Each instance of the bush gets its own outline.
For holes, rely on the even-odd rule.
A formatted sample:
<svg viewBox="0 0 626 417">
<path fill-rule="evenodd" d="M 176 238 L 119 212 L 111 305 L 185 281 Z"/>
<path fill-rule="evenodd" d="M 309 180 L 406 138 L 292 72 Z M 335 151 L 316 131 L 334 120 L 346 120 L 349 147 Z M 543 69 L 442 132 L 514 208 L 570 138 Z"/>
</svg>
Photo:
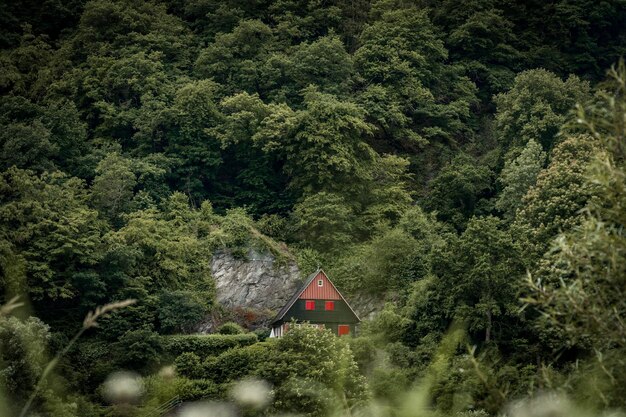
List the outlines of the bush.
<svg viewBox="0 0 626 417">
<path fill-rule="evenodd" d="M 348 340 L 349 345 L 361 373 L 365 374 L 373 368 L 376 357 L 376 348 L 373 341 L 369 338 L 363 337 L 355 337 Z"/>
<path fill-rule="evenodd" d="M 248 334 L 226 335 L 184 335 L 162 336 L 162 341 L 165 351 L 172 356 L 177 356 L 185 352 L 192 352 L 196 354 L 200 357 L 215 356 L 231 348 L 251 345 L 259 341 L 254 333 L 246 333 Z"/>
<path fill-rule="evenodd" d="M 177 371 L 180 375 L 191 378 L 201 378 L 205 370 L 201 360 L 199 356 L 192 352 L 185 352 L 177 357 L 174 363 Z"/>
<path fill-rule="evenodd" d="M 218 333 L 224 335 L 232 335 L 241 334 L 245 333 L 245 331 L 239 324 L 232 322 L 227 322 L 223 324 L 218 328 Z"/>
<path fill-rule="evenodd" d="M 260 342 L 262 342 L 269 338 L 270 332 L 270 330 L 266 328 L 258 328 L 253 331 L 254 334 L 256 334 Z"/>
<path fill-rule="evenodd" d="M 128 331 L 120 338 L 118 342 L 114 344 L 114 351 L 119 355 L 118 358 L 120 364 L 127 368 L 135 370 L 140 370 L 149 367 L 153 367 L 159 363 L 162 350 L 161 339 L 158 334 L 149 330 L 136 330 L 134 331 Z"/>
<path fill-rule="evenodd" d="M 276 393 L 276 400 L 272 407 L 276 411 L 299 414 L 308 417 L 321 417 L 335 414 L 336 409 L 339 408 L 340 400 L 336 393 L 330 388 L 320 383 L 309 378 L 290 378 L 277 388 Z"/>
<path fill-rule="evenodd" d="M 279 388 L 291 379 L 297 380 L 305 378 L 330 390 L 343 399 L 350 406 L 355 405 L 367 397 L 367 385 L 364 378 L 358 373 L 358 366 L 346 341 L 335 336 L 328 330 L 322 330 L 310 327 L 303 327 L 290 330 L 286 335 L 275 342 L 270 342 L 273 349 L 268 358 L 259 364 L 258 375 Z M 288 408 L 280 408 L 281 411 L 295 411 Z"/>
<path fill-rule="evenodd" d="M 207 373 L 216 381 L 222 382 L 240 379 L 256 371 L 260 363 L 264 362 L 269 356 L 272 347 L 267 343 L 257 343 L 257 344 L 240 348 L 231 349 L 221 354 L 216 358 L 205 363 Z"/>
<path fill-rule="evenodd" d="M 194 326 L 202 320 L 208 311 L 208 306 L 200 300 L 197 294 L 192 291 L 166 291 L 160 296 L 159 309 L 159 319 L 162 331 L 166 333 L 186 332 L 190 332 Z"/>
<path fill-rule="evenodd" d="M 14 317 L 0 317 L 0 371 L 0 386 L 5 395 L 9 396 L 17 404 L 23 403 L 30 394 L 43 370 L 46 364 L 45 350 L 50 339 L 49 327 L 38 318 L 32 317 L 22 321 Z"/>
<path fill-rule="evenodd" d="M 183 378 L 178 378 L 176 382 L 177 388 L 176 390 L 179 397 L 183 402 L 192 401 L 196 401 L 209 398 L 214 398 L 223 396 L 222 390 L 218 384 L 210 380 L 204 379 L 194 379 L 194 380 Z"/>
</svg>

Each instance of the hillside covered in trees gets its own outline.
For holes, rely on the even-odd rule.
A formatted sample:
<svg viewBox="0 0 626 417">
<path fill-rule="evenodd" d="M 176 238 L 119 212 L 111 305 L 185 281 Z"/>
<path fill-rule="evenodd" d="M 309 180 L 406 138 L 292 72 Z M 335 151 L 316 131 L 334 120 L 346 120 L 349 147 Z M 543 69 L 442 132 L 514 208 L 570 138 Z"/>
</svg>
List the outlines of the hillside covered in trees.
<svg viewBox="0 0 626 417">
<path fill-rule="evenodd" d="M 0 416 L 62 417 L 155 416 L 359 415 L 377 417 L 594 416 L 626 408 L 626 67 L 626 3 L 622 0 L 45 0 L 3 0 L 0 9 Z M 348 295 L 365 294 L 386 302 L 374 319 L 363 321 L 358 337 L 340 338 L 314 328 L 297 328 L 280 340 L 266 340 L 269 330 L 231 316 L 216 300 L 209 259 L 219 250 L 244 260 L 251 249 L 272 253 L 278 262 L 295 261 L 305 274 L 321 265 Z M 215 335 L 195 336 L 196 324 L 209 316 L 240 321 L 221 325 Z"/>
</svg>

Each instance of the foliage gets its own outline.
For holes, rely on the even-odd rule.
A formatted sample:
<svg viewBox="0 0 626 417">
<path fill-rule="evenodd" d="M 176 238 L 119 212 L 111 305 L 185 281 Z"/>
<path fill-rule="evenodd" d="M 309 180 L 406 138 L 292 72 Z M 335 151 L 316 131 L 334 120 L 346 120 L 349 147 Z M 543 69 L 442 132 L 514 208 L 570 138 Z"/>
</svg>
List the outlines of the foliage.
<svg viewBox="0 0 626 417">
<path fill-rule="evenodd" d="M 601 93 L 602 103 L 596 107 L 590 107 L 588 114 L 581 106 L 579 120 L 602 145 L 602 149 L 592 161 L 592 168 L 586 180 L 599 188 L 598 196 L 587 203 L 580 223 L 569 230 L 562 232 L 555 242 L 555 254 L 551 268 L 544 273 L 545 280 L 530 281 L 531 297 L 528 301 L 536 305 L 544 314 L 545 325 L 553 326 L 562 331 L 568 344 L 584 347 L 596 361 L 596 365 L 602 370 L 588 389 L 594 390 L 602 405 L 625 405 L 623 387 L 624 363 L 621 358 L 626 348 L 624 341 L 624 278 L 624 250 L 626 243 L 624 232 L 624 200 L 626 181 L 624 142 L 625 134 L 623 114 L 626 108 L 626 70 L 623 61 L 611 71 L 610 85 L 613 91 Z"/>
<path fill-rule="evenodd" d="M 40 175 L 13 167 L 2 173 L 0 177 L 0 209 L 2 213 L 1 230 L 6 249 L 13 257 L 10 262 L 25 263 L 24 277 L 15 276 L 7 278 L 24 281 L 14 283 L 17 287 L 7 289 L 19 292 L 26 291 L 35 299 L 66 299 L 76 297 L 83 274 L 89 273 L 92 281 L 89 285 L 92 289 L 100 287 L 104 284 L 93 272 L 101 257 L 100 248 L 103 228 L 96 211 L 88 207 L 87 202 L 88 195 L 84 182 L 76 178 L 69 178 L 60 172 L 44 173 Z"/>
<path fill-rule="evenodd" d="M 173 333 L 190 332 L 196 324 L 200 322 L 208 312 L 211 301 L 201 299 L 196 291 L 178 291 L 164 292 L 161 296 L 159 302 L 160 307 L 159 316 L 160 327 L 164 333 Z"/>
<path fill-rule="evenodd" d="M 225 335 L 212 334 L 214 335 L 174 335 L 162 337 L 162 343 L 165 351 L 171 355 L 179 355 L 186 352 L 191 352 L 196 354 L 201 357 L 214 356 L 219 354 L 227 349 L 239 346 L 245 346 L 253 344 L 257 342 L 256 334 L 250 333 L 245 334 Z"/>
<path fill-rule="evenodd" d="M 575 76 L 570 76 L 567 80 L 563 81 L 557 76 L 548 71 L 539 69 L 526 71 L 517 75 L 512 87 L 508 92 L 497 95 L 494 99 L 497 109 L 495 121 L 504 152 L 514 147 L 524 147 L 532 138 L 546 150 L 550 150 L 556 145 L 556 134 L 567 119 L 567 113 L 578 103 L 585 101 L 589 96 L 589 85 Z"/>
<path fill-rule="evenodd" d="M 333 399 L 344 397 L 349 407 L 365 399 L 367 395 L 366 384 L 363 378 L 358 372 L 358 368 L 348 344 L 335 336 L 329 331 L 306 326 L 293 329 L 277 342 L 272 354 L 259 366 L 258 375 L 279 387 L 278 391 L 285 395 L 273 405 L 278 411 L 289 412 L 307 412 L 316 415 L 329 411 L 328 406 L 337 402 Z M 317 409 L 308 409 L 309 401 L 321 407 Z M 300 402 L 301 397 L 307 398 Z"/>
<path fill-rule="evenodd" d="M 218 333 L 220 334 L 229 335 L 240 334 L 245 333 L 245 331 L 241 326 L 236 323 L 232 322 L 227 322 L 223 324 L 218 328 Z"/>
<path fill-rule="evenodd" d="M 272 346 L 265 343 L 259 343 L 239 348 L 232 348 L 222 353 L 213 360 L 209 359 L 205 364 L 207 374 L 215 381 L 221 383 L 239 380 L 256 372 L 263 362 L 270 360 L 271 354 L 273 353 Z"/>
<path fill-rule="evenodd" d="M 426 206 L 437 210 L 437 218 L 454 226 L 459 229 L 464 228 L 468 219 L 477 212 L 480 206 L 481 199 L 487 196 L 492 186 L 492 173 L 487 166 L 479 163 L 466 154 L 459 154 L 448 164 L 442 168 L 438 175 L 431 183 L 431 193 Z"/>
<path fill-rule="evenodd" d="M 0 310 L 2 372 L 9 388 L 0 387 L 0 414 L 15 414 L 3 397 L 24 403 L 33 415 L 151 414 L 174 395 L 188 401 L 225 399 L 237 378 L 264 377 L 274 383 L 275 404 L 259 413 L 358 414 L 389 416 L 520 413 L 503 405 L 536 389 L 571 391 L 593 407 L 623 406 L 623 232 L 623 69 L 619 65 L 602 84 L 603 70 L 626 52 L 626 11 L 622 1 L 398 0 L 311 1 L 171 0 L 27 0 L 0 3 L 0 303 L 12 303 Z M 205 317 L 219 313 L 211 258 L 218 251 L 227 251 L 243 263 L 251 253 L 271 253 L 279 264 L 295 257 L 303 273 L 324 265 L 348 299 L 378 311 L 362 327 L 362 337 L 349 343 L 326 332 L 298 329 L 281 340 L 255 343 L 268 332 L 264 326 L 249 334 L 189 335 Z M 109 374 L 123 367 L 148 374 L 174 359 L 183 378 L 164 372 L 146 377 L 146 401 L 103 411 L 98 389 Z M 107 300 L 138 300 L 116 315 L 99 318 L 100 328 L 80 326 L 80 319 Z M 32 378 L 43 365 L 44 344 L 53 360 L 39 383 Z M 26 350 L 24 342 L 36 336 L 47 342 Z M 9 309 L 25 319 L 20 322 L 3 317 Z M 364 403 L 370 388 L 377 402 Z M 418 390 L 403 392 L 417 378 Z M 537 308 L 522 307 L 520 295 Z M 522 285 L 529 272 L 533 284 Z"/>
<path fill-rule="evenodd" d="M 523 272 L 523 265 L 520 260 L 520 248 L 507 230 L 503 228 L 502 221 L 493 216 L 479 218 L 472 218 L 462 235 L 448 243 L 437 255 L 433 270 L 440 277 L 437 284 L 440 291 L 448 288 L 446 299 L 446 309 L 451 316 L 467 323 L 469 333 L 473 335 L 484 332 L 484 341 L 489 342 L 493 339 L 506 339 L 505 334 L 496 335 L 492 334 L 495 326 L 505 332 L 505 327 L 494 324 L 499 321 L 509 322 L 516 317 L 518 283 L 510 277 L 520 276 Z"/>
<path fill-rule="evenodd" d="M 502 191 L 496 202 L 496 208 L 502 211 L 508 219 L 514 218 L 516 213 L 522 206 L 522 200 L 530 188 L 534 186 L 537 180 L 537 176 L 542 169 L 546 156 L 541 147 L 534 139 L 530 139 L 518 157 L 511 161 L 506 163 L 501 173 L 499 180 L 503 187 Z"/>
<path fill-rule="evenodd" d="M 587 202 L 597 193 L 595 185 L 588 182 L 586 178 L 586 173 L 594 156 L 597 146 L 595 140 L 585 135 L 581 135 L 567 138 L 554 149 L 549 166 L 538 174 L 535 186 L 529 189 L 526 195 L 522 199 L 522 206 L 517 213 L 513 227 L 514 233 L 519 233 L 521 241 L 526 243 L 528 250 L 527 257 L 532 260 L 537 256 L 546 252 L 552 239 L 561 231 L 569 230 L 580 221 L 580 210 L 584 208 Z"/>
<path fill-rule="evenodd" d="M 12 400 L 15 405 L 23 404 L 32 393 L 47 362 L 46 353 L 47 344 L 50 339 L 49 327 L 37 318 L 31 317 L 26 320 L 22 321 L 15 317 L 0 317 L 0 362 L 3 366 L 0 374 L 0 378 L 3 394 Z"/>
</svg>

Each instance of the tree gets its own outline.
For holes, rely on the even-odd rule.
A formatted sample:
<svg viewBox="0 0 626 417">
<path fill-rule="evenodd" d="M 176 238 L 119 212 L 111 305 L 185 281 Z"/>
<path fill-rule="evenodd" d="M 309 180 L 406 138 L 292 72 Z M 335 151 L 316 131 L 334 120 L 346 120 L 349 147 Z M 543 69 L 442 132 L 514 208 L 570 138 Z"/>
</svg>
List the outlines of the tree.
<svg viewBox="0 0 626 417">
<path fill-rule="evenodd" d="M 597 195 L 585 203 L 582 217 L 576 226 L 563 230 L 554 242 L 554 250 L 550 265 L 539 272 L 537 280 L 529 282 L 530 292 L 528 301 L 542 311 L 543 326 L 556 327 L 569 346 L 576 346 L 587 351 L 592 366 L 586 368 L 579 384 L 592 392 L 584 395 L 590 400 L 605 406 L 626 406 L 625 378 L 626 370 L 623 358 L 626 351 L 626 309 L 625 300 L 626 258 L 626 213 L 624 209 L 626 202 L 626 158 L 624 112 L 626 108 L 626 68 L 622 59 L 617 67 L 611 68 L 607 91 L 600 91 L 600 102 L 593 106 L 579 108 L 578 120 L 601 145 L 601 149 L 592 160 L 592 168 L 584 178 L 598 190 Z"/>
<path fill-rule="evenodd" d="M 287 74 L 295 83 L 294 92 L 298 92 L 312 84 L 318 87 L 321 92 L 345 96 L 349 89 L 353 72 L 353 65 L 352 58 L 345 49 L 344 45 L 337 35 L 329 35 L 318 39 L 313 42 L 299 44 L 289 58 L 290 64 L 287 70 Z"/>
<path fill-rule="evenodd" d="M 240 91 L 262 94 L 266 92 L 264 86 L 267 82 L 263 73 L 264 63 L 277 48 L 276 41 L 270 27 L 259 20 L 243 20 L 229 33 L 218 34 L 213 42 L 206 47 L 200 54 L 195 64 L 195 71 L 201 78 L 211 78 L 223 86 L 226 94 L 233 94 Z"/>
<path fill-rule="evenodd" d="M 349 245 L 354 236 L 357 220 L 349 204 L 340 195 L 324 192 L 309 196 L 299 203 L 295 205 L 293 217 L 299 240 L 306 243 L 310 247 L 322 252 L 337 252 Z"/>
<path fill-rule="evenodd" d="M 106 156 L 96 167 L 96 176 L 93 183 L 92 190 L 92 199 L 94 205 L 103 216 L 117 225 L 120 220 L 120 215 L 128 211 L 134 194 L 134 189 L 137 183 L 135 174 L 132 170 L 132 161 L 122 156 L 118 153 L 114 152 Z"/>
<path fill-rule="evenodd" d="M 159 298 L 159 319 L 161 331 L 165 333 L 187 333 L 192 331 L 194 326 L 201 322 L 208 312 L 211 305 L 211 299 L 205 300 L 201 297 L 205 294 L 192 291 L 176 290 L 174 291 L 165 291 Z"/>
<path fill-rule="evenodd" d="M 470 116 L 469 107 L 475 99 L 475 87 L 456 66 L 444 64 L 449 55 L 442 42 L 437 36 L 425 10 L 420 10 L 417 6 L 398 1 L 378 1 L 372 7 L 373 21 L 365 27 L 360 37 L 360 48 L 353 54 L 360 85 L 358 101 L 368 112 L 368 119 L 377 126 L 377 137 L 384 141 L 390 141 L 402 149 L 415 150 L 433 140 L 452 140 L 465 129 L 464 124 Z"/>
<path fill-rule="evenodd" d="M 517 293 L 521 284 L 520 277 L 524 271 L 520 256 L 520 249 L 510 234 L 503 226 L 503 222 L 492 216 L 480 218 L 474 217 L 469 221 L 465 230 L 458 239 L 454 239 L 438 254 L 434 254 L 433 272 L 438 275 L 437 286 L 441 291 L 448 294 L 446 305 L 450 319 L 455 318 L 467 322 L 469 332 L 474 335 L 484 333 L 483 340 L 487 343 L 493 339 L 498 340 L 506 331 L 513 331 L 511 321 L 516 319 L 518 314 Z"/>
<path fill-rule="evenodd" d="M 80 121 L 78 112 L 74 104 L 65 99 L 38 104 L 19 96 L 5 96 L 0 99 L 0 124 L 4 127 L 0 135 L 0 144 L 2 151 L 0 162 L 3 169 L 13 166 L 24 169 L 29 169 L 39 172 L 46 170 L 62 169 L 71 173 L 84 172 L 82 154 L 88 149 L 85 145 L 86 137 L 86 126 Z"/>
<path fill-rule="evenodd" d="M 102 235 L 105 229 L 96 212 L 87 206 L 88 195 L 83 182 L 75 178 L 68 178 L 62 173 L 45 173 L 39 176 L 30 171 L 11 168 L 0 175 L 0 230 L 4 238 L 11 246 L 14 255 L 24 260 L 29 295 L 36 301 L 55 299 L 75 299 L 79 296 L 75 284 L 84 277 L 85 273 L 95 272 L 95 268 L 102 255 L 101 249 Z M 92 275 L 92 284 L 97 287 L 102 285 L 102 280 L 96 275 Z"/>
<path fill-rule="evenodd" d="M 199 201 L 215 193 L 214 189 L 219 167 L 222 162 L 220 141 L 213 133 L 215 126 L 221 123 L 223 117 L 216 103 L 219 86 L 211 80 L 203 80 L 186 84 L 177 91 L 171 110 L 162 114 L 162 124 L 167 132 L 168 139 L 164 151 L 173 164 L 171 177 L 177 190 L 183 190 L 195 200 Z"/>
<path fill-rule="evenodd" d="M 542 69 L 524 71 L 516 76 L 512 87 L 508 92 L 497 94 L 494 98 L 497 109 L 495 122 L 502 148 L 505 153 L 514 148 L 523 148 L 531 138 L 539 142 L 544 150 L 550 152 L 558 142 L 556 134 L 567 119 L 568 112 L 572 110 L 575 104 L 583 102 L 589 98 L 589 83 L 581 80 L 573 74 L 563 82 L 557 75 Z"/>
<path fill-rule="evenodd" d="M 431 191 L 429 198 L 426 203 L 428 209 L 436 211 L 438 220 L 446 222 L 459 229 L 463 229 L 467 221 L 479 207 L 479 203 L 482 198 L 486 197 L 491 188 L 491 179 L 492 173 L 487 166 L 479 164 L 469 155 L 461 153 L 456 156 L 448 165 L 444 166 L 430 185 Z"/>
<path fill-rule="evenodd" d="M 365 114 L 362 108 L 353 103 L 341 100 L 334 96 L 322 93 L 312 86 L 304 91 L 304 109 L 295 112 L 283 107 L 274 107 L 273 112 L 263 121 L 261 129 L 254 135 L 253 140 L 259 141 L 266 150 L 278 152 L 285 160 L 284 170 L 291 180 L 290 185 L 306 196 L 320 191 L 349 193 L 361 191 L 364 184 L 371 178 L 370 167 L 375 157 L 374 151 L 363 141 L 363 137 L 371 133 L 371 125 L 365 121 Z"/>
<path fill-rule="evenodd" d="M 514 32 L 514 24 L 504 16 L 503 11 L 496 8 L 484 10 L 480 10 L 480 6 L 475 8 L 470 6 L 460 7 L 452 0 L 449 5 L 437 7 L 434 11 L 440 19 L 449 19 L 449 14 L 467 14 L 464 21 L 456 22 L 453 27 L 449 28 L 449 34 L 446 40 L 452 59 L 461 62 L 470 79 L 477 84 L 483 102 L 489 102 L 493 95 L 508 89 L 512 83 L 521 58 L 520 53 L 516 48 L 517 38 Z"/>
<path fill-rule="evenodd" d="M 15 317 L 6 317 L 0 316 L 0 362 L 4 366 L 0 374 L 0 379 L 3 390 L 3 394 L 12 399 L 15 406 L 24 404 L 33 391 L 46 364 L 46 351 L 50 338 L 49 327 L 36 317 L 30 317 L 26 320 L 22 321 Z"/>
<path fill-rule="evenodd" d="M 586 179 L 586 173 L 597 150 L 596 140 L 586 135 L 578 135 L 569 137 L 559 144 L 552 153 L 551 160 L 547 168 L 538 174 L 536 183 L 522 199 L 520 208 L 517 212 L 512 228 L 513 233 L 524 243 L 527 249 L 525 255 L 531 263 L 546 252 L 550 246 L 552 240 L 559 232 L 570 229 L 581 221 L 580 211 L 598 192 L 595 185 L 589 183 Z"/>
<path fill-rule="evenodd" d="M 506 218 L 510 220 L 514 218 L 518 209 L 522 207 L 522 199 L 529 189 L 535 185 L 539 173 L 543 168 L 544 163 L 546 159 L 546 155 L 541 146 L 534 139 L 530 139 L 525 147 L 517 158 L 506 164 L 500 175 L 499 182 L 504 186 L 496 202 L 496 208 L 504 213 Z"/>
</svg>

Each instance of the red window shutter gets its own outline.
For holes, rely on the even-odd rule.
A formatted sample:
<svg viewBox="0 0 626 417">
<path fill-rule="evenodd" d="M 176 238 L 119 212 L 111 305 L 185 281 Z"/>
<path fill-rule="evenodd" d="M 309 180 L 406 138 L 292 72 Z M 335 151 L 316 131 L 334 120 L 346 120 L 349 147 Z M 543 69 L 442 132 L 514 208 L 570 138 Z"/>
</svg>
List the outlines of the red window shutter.
<svg viewBox="0 0 626 417">
<path fill-rule="evenodd" d="M 339 325 L 338 328 L 338 334 L 339 336 L 348 335 L 350 334 L 350 326 L 348 325 Z"/>
<path fill-rule="evenodd" d="M 305 303 L 305 310 L 315 310 L 315 301 L 313 300 L 306 300 Z"/>
<path fill-rule="evenodd" d="M 325 304 L 325 310 L 328 311 L 334 311 L 334 301 L 326 301 Z"/>
</svg>

